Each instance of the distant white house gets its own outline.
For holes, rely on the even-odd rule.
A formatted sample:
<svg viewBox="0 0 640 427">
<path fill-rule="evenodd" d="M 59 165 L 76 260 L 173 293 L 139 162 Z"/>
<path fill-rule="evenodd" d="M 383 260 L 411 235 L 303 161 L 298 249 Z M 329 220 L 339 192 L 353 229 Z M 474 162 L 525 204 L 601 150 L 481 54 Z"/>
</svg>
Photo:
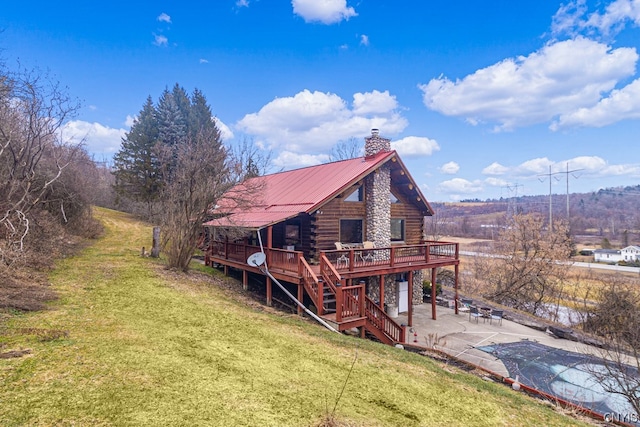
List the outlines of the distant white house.
<svg viewBox="0 0 640 427">
<path fill-rule="evenodd" d="M 621 254 L 622 256 L 624 261 L 630 262 L 637 261 L 640 259 L 640 246 L 631 245 L 621 250 Z"/>
<path fill-rule="evenodd" d="M 622 249 L 596 249 L 594 252 L 594 256 L 595 262 L 616 263 L 621 261 L 630 262 L 634 262 L 640 260 L 640 246 L 631 245 Z"/>
<path fill-rule="evenodd" d="M 621 250 L 611 249 L 596 249 L 594 252 L 594 258 L 595 262 L 616 263 L 622 260 Z"/>
</svg>

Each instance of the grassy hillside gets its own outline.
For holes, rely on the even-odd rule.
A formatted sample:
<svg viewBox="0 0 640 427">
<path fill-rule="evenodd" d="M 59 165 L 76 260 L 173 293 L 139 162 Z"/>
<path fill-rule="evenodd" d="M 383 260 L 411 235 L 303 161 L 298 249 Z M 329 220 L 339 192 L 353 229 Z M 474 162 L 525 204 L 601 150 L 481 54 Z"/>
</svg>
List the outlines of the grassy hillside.
<svg viewBox="0 0 640 427">
<path fill-rule="evenodd" d="M 79 255 L 60 262 L 50 279 L 60 296 L 47 311 L 15 316 L 0 330 L 0 353 L 24 351 L 23 357 L 0 359 L 0 426 L 98 425 L 133 426 L 315 426 L 337 404 L 336 417 L 346 425 L 363 426 L 560 426 L 581 424 L 525 396 L 418 355 L 331 332 L 297 317 L 269 312 L 260 307 L 244 303 L 222 285 L 226 279 L 214 274 L 193 273 L 188 276 L 165 271 L 157 261 L 139 256 L 141 246 L 149 247 L 152 229 L 119 213 L 98 209 L 97 214 L 106 226 L 106 235 Z"/>
</svg>

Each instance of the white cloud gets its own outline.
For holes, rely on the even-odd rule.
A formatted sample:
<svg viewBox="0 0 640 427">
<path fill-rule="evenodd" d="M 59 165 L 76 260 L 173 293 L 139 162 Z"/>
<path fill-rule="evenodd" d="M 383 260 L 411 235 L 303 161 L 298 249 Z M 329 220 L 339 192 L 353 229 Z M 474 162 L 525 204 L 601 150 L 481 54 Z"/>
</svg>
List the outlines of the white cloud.
<svg viewBox="0 0 640 427">
<path fill-rule="evenodd" d="M 534 174 L 541 175 L 549 173 L 549 167 L 555 163 L 545 157 L 543 158 L 537 158 L 526 161 L 517 166 L 514 170 L 516 174 L 521 175 L 530 175 Z"/>
<path fill-rule="evenodd" d="M 167 14 L 163 12 L 157 18 L 158 21 L 162 22 L 171 23 L 171 17 Z"/>
<path fill-rule="evenodd" d="M 231 129 L 223 122 L 218 118 L 217 117 L 213 117 L 214 123 L 215 121 L 216 126 L 220 132 L 223 140 L 227 140 L 231 139 L 235 136 L 234 135 Z"/>
<path fill-rule="evenodd" d="M 583 26 L 583 18 L 587 10 L 585 3 L 585 0 L 578 0 L 576 1 L 571 1 L 566 4 L 561 5 L 559 9 L 553 17 L 552 20 L 552 33 L 556 35 L 566 33 L 574 37 Z"/>
<path fill-rule="evenodd" d="M 265 140 L 272 149 L 281 148 L 298 153 L 312 153 L 320 151 L 328 151 L 336 142 L 358 136 L 367 136 L 372 128 L 380 128 L 383 135 L 392 135 L 401 132 L 407 125 L 407 120 L 395 110 L 389 110 L 390 98 L 396 106 L 394 97 L 376 91 L 369 93 L 354 95 L 354 110 L 349 109 L 347 103 L 336 94 L 305 90 L 291 97 L 277 98 L 262 107 L 258 112 L 245 115 L 237 124 L 237 128 L 248 134 L 257 136 Z"/>
<path fill-rule="evenodd" d="M 491 177 L 484 180 L 484 181 L 487 185 L 495 187 L 503 187 L 508 186 L 508 182 L 505 180 L 493 177 Z"/>
<path fill-rule="evenodd" d="M 506 174 L 509 170 L 509 168 L 500 164 L 501 163 L 495 162 L 490 165 L 486 167 L 482 170 L 482 174 L 487 175 L 494 175 L 494 176 Z"/>
<path fill-rule="evenodd" d="M 168 44 L 168 39 L 166 36 L 162 35 L 158 35 L 154 34 L 154 44 L 157 46 L 167 46 Z"/>
<path fill-rule="evenodd" d="M 574 36 L 584 31 L 591 36 L 595 36 L 598 33 L 606 37 L 610 37 L 616 34 L 624 28 L 629 20 L 637 26 L 640 25 L 640 0 L 616 0 L 608 4 L 603 12 L 595 12 L 588 14 L 588 9 L 585 0 L 575 0 L 561 6 L 554 16 L 552 22 L 552 32 L 556 35 L 568 34 Z"/>
<path fill-rule="evenodd" d="M 249 5 L 249 1 L 247 0 L 237 0 L 236 2 L 236 6 L 239 7 L 248 7 Z"/>
<path fill-rule="evenodd" d="M 441 182 L 438 186 L 438 188 L 441 192 L 450 193 L 472 194 L 481 192 L 483 189 L 482 182 L 477 180 L 473 181 L 474 182 L 461 178 L 455 178 L 450 180 Z"/>
<path fill-rule="evenodd" d="M 88 107 L 91 111 L 95 111 L 98 110 L 98 107 L 94 105 L 89 105 Z"/>
<path fill-rule="evenodd" d="M 428 156 L 441 149 L 435 140 L 424 137 L 410 136 L 391 142 L 391 148 L 397 151 L 402 157 L 421 156 Z"/>
<path fill-rule="evenodd" d="M 121 143 L 121 139 L 125 136 L 126 130 L 111 128 L 95 122 L 94 123 L 78 120 L 67 122 L 62 128 L 61 133 L 61 137 L 63 141 L 71 143 L 77 143 L 83 141 L 86 148 L 89 153 L 111 155 L 118 151 Z"/>
<path fill-rule="evenodd" d="M 292 0 L 294 14 L 300 16 L 307 22 L 319 22 L 325 24 L 332 24 L 348 19 L 357 15 L 353 7 L 348 7 L 345 0 Z"/>
<path fill-rule="evenodd" d="M 363 35 L 360 36 L 360 44 L 365 46 L 369 46 L 369 38 L 368 36 L 363 34 Z"/>
<path fill-rule="evenodd" d="M 329 155 L 315 155 L 294 153 L 289 151 L 283 151 L 279 153 L 278 157 L 273 160 L 273 166 L 287 170 L 304 167 L 317 165 L 329 161 Z"/>
<path fill-rule="evenodd" d="M 558 116 L 570 114 L 581 108 L 591 107 L 600 101 L 602 95 L 608 93 L 622 80 L 634 75 L 638 54 L 634 48 L 621 48 L 613 49 L 609 46 L 581 37 L 575 39 L 549 44 L 526 57 L 510 58 L 475 72 L 455 82 L 443 77 L 433 79 L 427 84 L 418 85 L 423 92 L 423 103 L 429 108 L 446 115 L 463 117 L 473 124 L 484 122 L 498 122 L 498 129 L 504 130 L 549 121 Z"/>
<path fill-rule="evenodd" d="M 206 64 L 210 62 L 206 59 L 202 58 L 200 60 L 199 58 L 199 63 L 202 64 Z"/>
<path fill-rule="evenodd" d="M 442 173 L 451 175 L 455 174 L 459 171 L 460 167 L 456 162 L 452 161 L 446 163 L 439 168 Z"/>
<path fill-rule="evenodd" d="M 592 127 L 602 127 L 626 119 L 640 119 L 640 79 L 638 79 L 621 89 L 612 91 L 609 96 L 601 100 L 595 106 L 581 108 L 568 114 L 564 114 L 555 122 L 551 125 L 552 130 L 575 126 Z"/>
<path fill-rule="evenodd" d="M 640 25 L 640 0 L 616 0 L 608 5 L 602 14 L 596 12 L 589 16 L 586 26 L 597 28 L 601 32 L 606 35 L 612 32 L 617 32 L 623 27 L 627 20 L 632 20 L 636 25 Z"/>
<path fill-rule="evenodd" d="M 136 119 L 136 117 L 135 116 L 127 115 L 126 119 L 124 123 L 128 128 L 132 128 L 131 127 Z"/>
<path fill-rule="evenodd" d="M 374 113 L 387 113 L 397 108 L 398 104 L 395 96 L 390 95 L 388 90 L 383 92 L 373 90 L 372 92 L 362 93 L 357 93 L 353 95 L 353 113 L 359 115 Z"/>
<path fill-rule="evenodd" d="M 603 159 L 597 156 L 581 156 L 555 163 L 552 167 L 553 171 L 565 172 L 568 166 L 570 172 L 575 171 L 574 175 L 578 177 L 584 175 L 595 177 L 599 177 L 620 176 L 624 175 L 633 176 L 640 176 L 640 164 L 620 164 L 610 165 Z"/>
</svg>

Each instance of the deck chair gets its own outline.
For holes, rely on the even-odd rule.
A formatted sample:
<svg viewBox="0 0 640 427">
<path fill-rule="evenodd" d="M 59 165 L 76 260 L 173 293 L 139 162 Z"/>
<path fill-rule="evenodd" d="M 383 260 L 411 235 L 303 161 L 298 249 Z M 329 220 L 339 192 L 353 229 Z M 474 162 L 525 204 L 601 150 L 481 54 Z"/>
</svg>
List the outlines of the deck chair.
<svg viewBox="0 0 640 427">
<path fill-rule="evenodd" d="M 471 322 L 472 319 L 475 319 L 476 323 L 478 323 L 480 317 L 482 317 L 482 314 L 481 314 L 476 306 L 472 306 L 470 307 L 469 308 L 469 321 Z"/>
<path fill-rule="evenodd" d="M 367 261 L 369 262 L 374 261 L 374 258 L 373 251 L 366 251 L 369 250 L 375 249 L 375 245 L 373 242 L 369 241 L 365 241 L 364 243 L 363 241 L 363 249 L 360 253 L 360 256 L 363 262 Z"/>
<path fill-rule="evenodd" d="M 469 312 L 470 310 L 471 305 L 473 304 L 473 300 L 471 299 L 467 299 L 463 298 L 459 300 L 458 309 L 459 312 Z"/>
<path fill-rule="evenodd" d="M 502 325 L 503 311 L 501 310 L 492 310 L 490 316 L 490 325 L 495 320 L 497 321 L 499 325 Z"/>
<path fill-rule="evenodd" d="M 340 266 L 343 262 L 347 267 L 349 263 L 349 259 L 346 254 L 342 253 L 343 254 L 336 258 L 336 266 Z M 344 248 L 341 242 L 335 242 L 334 245 L 335 243 L 336 250 L 344 250 Z"/>
</svg>

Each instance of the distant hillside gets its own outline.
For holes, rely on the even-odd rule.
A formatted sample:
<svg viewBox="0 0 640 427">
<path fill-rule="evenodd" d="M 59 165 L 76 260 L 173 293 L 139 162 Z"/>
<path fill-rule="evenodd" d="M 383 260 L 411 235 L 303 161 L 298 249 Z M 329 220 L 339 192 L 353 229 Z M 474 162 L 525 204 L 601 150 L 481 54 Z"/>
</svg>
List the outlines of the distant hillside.
<svg viewBox="0 0 640 427">
<path fill-rule="evenodd" d="M 589 237 L 599 240 L 606 237 L 609 241 L 622 245 L 640 243 L 640 185 L 633 186 L 609 188 L 590 193 L 569 193 L 568 202 L 571 227 L 573 235 Z M 481 201 L 477 200 L 467 200 L 455 203 L 430 203 L 436 212 L 436 218 L 439 234 L 445 234 L 472 237 L 491 238 L 504 223 L 508 215 L 515 213 L 527 213 L 536 212 L 548 217 L 550 200 L 548 195 L 524 196 Z M 567 194 L 555 194 L 551 196 L 552 218 L 556 220 L 567 218 Z"/>
</svg>

